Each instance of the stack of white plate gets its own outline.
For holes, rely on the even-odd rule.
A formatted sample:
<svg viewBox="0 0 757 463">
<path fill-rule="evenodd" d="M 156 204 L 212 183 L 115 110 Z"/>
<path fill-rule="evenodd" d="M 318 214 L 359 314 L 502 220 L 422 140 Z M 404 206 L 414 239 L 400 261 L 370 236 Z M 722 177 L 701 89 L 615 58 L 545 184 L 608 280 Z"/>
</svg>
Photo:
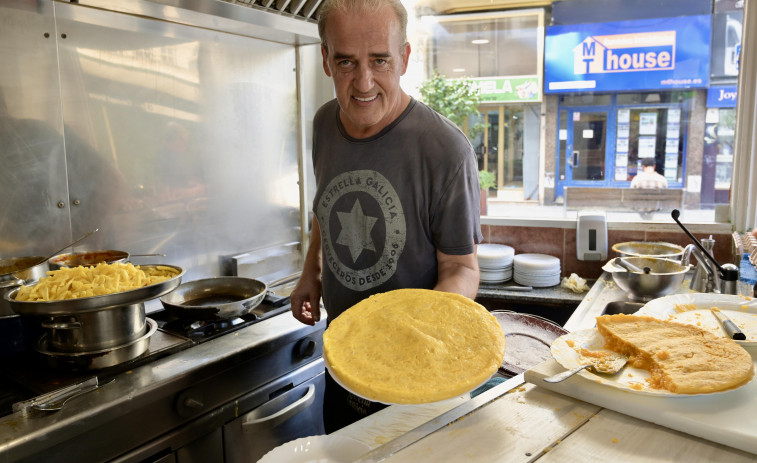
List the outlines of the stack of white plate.
<svg viewBox="0 0 757 463">
<path fill-rule="evenodd" d="M 539 287 L 546 287 L 558 285 L 560 283 L 561 267 L 559 258 L 543 254 L 519 254 L 514 257 L 514 266 L 513 278 L 516 283 L 526 286 Z"/>
<path fill-rule="evenodd" d="M 480 271 L 480 279 L 482 283 L 500 283 L 511 279 L 513 274 L 513 266 L 514 250 L 511 246 L 496 244 L 480 244 L 477 249 L 477 254 Z"/>
</svg>

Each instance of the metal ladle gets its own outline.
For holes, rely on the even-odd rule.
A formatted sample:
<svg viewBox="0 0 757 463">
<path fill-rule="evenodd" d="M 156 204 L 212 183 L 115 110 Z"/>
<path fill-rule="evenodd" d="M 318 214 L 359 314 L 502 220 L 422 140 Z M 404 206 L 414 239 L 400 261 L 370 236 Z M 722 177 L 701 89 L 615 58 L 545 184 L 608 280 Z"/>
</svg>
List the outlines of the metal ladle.
<svg viewBox="0 0 757 463">
<path fill-rule="evenodd" d="M 62 248 L 56 251 L 35 264 L 33 265 L 37 265 L 50 259 L 55 256 L 59 254 L 64 250 L 78 243 L 92 235 L 100 230 L 98 228 L 84 235 Z"/>
<path fill-rule="evenodd" d="M 615 263 L 620 266 L 633 273 L 648 274 L 652 271 L 650 267 L 644 267 L 643 270 L 622 258 L 618 257 L 615 259 Z"/>
</svg>

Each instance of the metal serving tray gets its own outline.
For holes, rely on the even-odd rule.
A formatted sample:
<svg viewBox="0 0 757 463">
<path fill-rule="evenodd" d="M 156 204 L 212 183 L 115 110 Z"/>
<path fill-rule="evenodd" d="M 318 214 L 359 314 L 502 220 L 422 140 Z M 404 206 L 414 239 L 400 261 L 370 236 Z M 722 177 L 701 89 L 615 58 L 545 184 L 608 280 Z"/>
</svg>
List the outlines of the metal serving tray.
<svg viewBox="0 0 757 463">
<path fill-rule="evenodd" d="M 177 276 L 162 282 L 132 290 L 111 294 L 83 298 L 41 302 L 42 301 L 16 301 L 15 297 L 20 288 L 14 289 L 6 294 L 5 298 L 10 304 L 13 311 L 21 315 L 38 316 L 47 316 L 64 315 L 103 310 L 114 307 L 135 304 L 156 298 L 175 290 L 181 283 L 181 279 L 185 273 L 184 269 L 176 266 L 161 264 L 152 264 L 150 265 L 140 265 L 141 268 L 146 268 L 162 266 L 172 268 L 180 272 Z"/>
</svg>

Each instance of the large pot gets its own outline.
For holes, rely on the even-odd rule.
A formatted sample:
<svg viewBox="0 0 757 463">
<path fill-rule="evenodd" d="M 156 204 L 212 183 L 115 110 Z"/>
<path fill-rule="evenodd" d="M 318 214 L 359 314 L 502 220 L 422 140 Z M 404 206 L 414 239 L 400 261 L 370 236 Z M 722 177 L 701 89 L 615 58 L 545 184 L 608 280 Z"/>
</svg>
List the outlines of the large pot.
<svg viewBox="0 0 757 463">
<path fill-rule="evenodd" d="M 90 370 L 101 369 L 117 365 L 135 359 L 149 350 L 150 339 L 157 329 L 157 323 L 147 317 L 145 331 L 140 337 L 126 344 L 110 348 L 85 352 L 75 352 L 69 353 L 56 351 L 49 348 L 49 341 L 47 335 L 43 335 L 39 340 L 35 349 L 47 359 L 47 363 L 53 368 L 69 370 Z"/>
<path fill-rule="evenodd" d="M 259 305 L 265 297 L 267 292 L 267 284 L 261 281 L 242 277 L 217 277 L 192 281 L 182 284 L 176 289 L 160 298 L 162 304 L 169 313 L 182 319 L 201 320 L 232 319 L 247 314 Z"/>
<path fill-rule="evenodd" d="M 92 311 L 52 317 L 41 322 L 41 327 L 47 330 L 47 348 L 51 351 L 66 353 L 76 353 L 97 351 L 114 348 L 128 344 L 144 335 L 147 329 L 144 304 L 139 303 L 121 306 L 99 311 Z"/>
<path fill-rule="evenodd" d="M 4 296 L 15 288 L 25 284 L 37 282 L 40 278 L 44 277 L 49 269 L 48 261 L 43 256 L 29 256 L 25 257 L 17 257 L 0 260 L 0 318 L 11 317 L 17 316 Z"/>
</svg>

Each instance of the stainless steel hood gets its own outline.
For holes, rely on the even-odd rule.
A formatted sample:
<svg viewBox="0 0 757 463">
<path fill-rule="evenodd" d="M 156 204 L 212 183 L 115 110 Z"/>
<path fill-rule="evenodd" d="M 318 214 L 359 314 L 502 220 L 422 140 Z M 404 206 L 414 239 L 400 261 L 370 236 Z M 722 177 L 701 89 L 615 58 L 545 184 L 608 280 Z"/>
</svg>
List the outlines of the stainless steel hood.
<svg viewBox="0 0 757 463">
<path fill-rule="evenodd" d="M 285 44 L 298 45 L 316 44 L 320 42 L 317 29 L 317 12 L 322 0 L 142 0 L 78 0 L 79 5 L 173 22 L 181 24 L 226 32 Z"/>
</svg>

